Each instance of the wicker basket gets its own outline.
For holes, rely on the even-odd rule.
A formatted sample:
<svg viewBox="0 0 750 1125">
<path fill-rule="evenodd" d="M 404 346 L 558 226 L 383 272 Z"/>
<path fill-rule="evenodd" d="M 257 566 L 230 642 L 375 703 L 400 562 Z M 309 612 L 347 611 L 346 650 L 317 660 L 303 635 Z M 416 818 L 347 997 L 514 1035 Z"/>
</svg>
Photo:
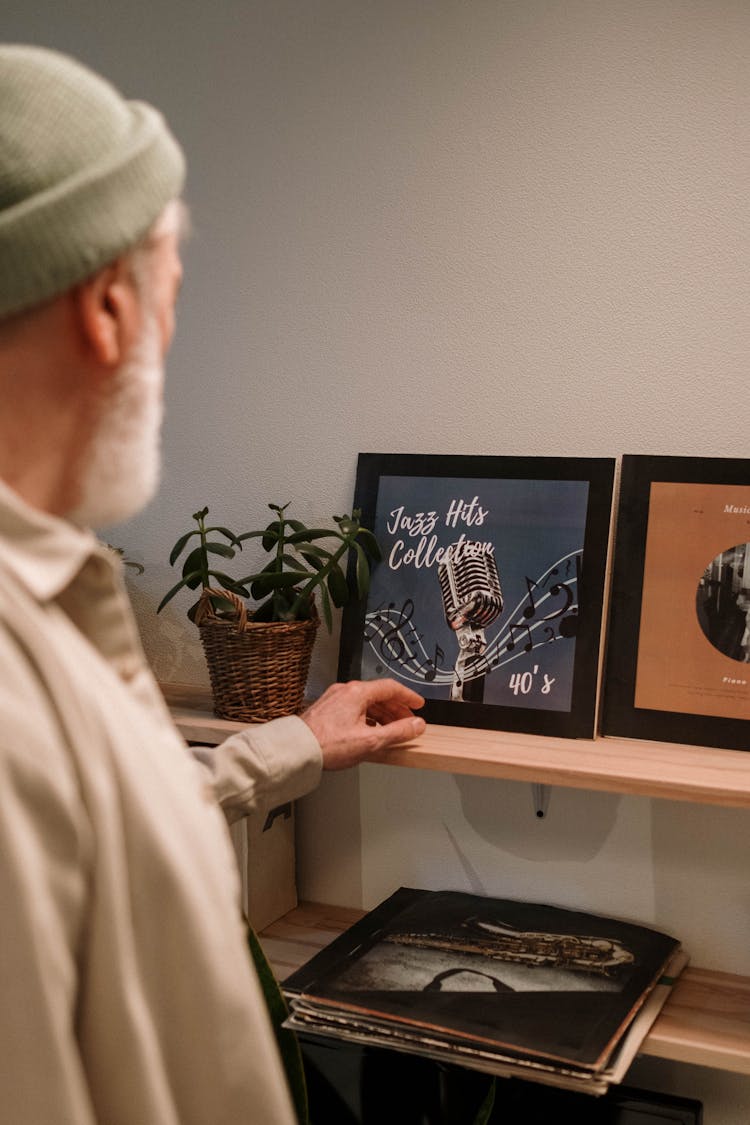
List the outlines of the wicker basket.
<svg viewBox="0 0 750 1125">
<path fill-rule="evenodd" d="M 214 701 L 214 712 L 218 717 L 250 723 L 267 721 L 281 716 L 299 713 L 303 708 L 304 693 L 319 619 L 288 623 L 259 623 L 248 620 L 244 602 L 230 591 L 206 588 L 203 593 L 195 616 L 208 666 Z M 216 618 L 211 602 L 211 595 L 223 597 L 235 605 L 237 615 L 233 621 Z"/>
</svg>

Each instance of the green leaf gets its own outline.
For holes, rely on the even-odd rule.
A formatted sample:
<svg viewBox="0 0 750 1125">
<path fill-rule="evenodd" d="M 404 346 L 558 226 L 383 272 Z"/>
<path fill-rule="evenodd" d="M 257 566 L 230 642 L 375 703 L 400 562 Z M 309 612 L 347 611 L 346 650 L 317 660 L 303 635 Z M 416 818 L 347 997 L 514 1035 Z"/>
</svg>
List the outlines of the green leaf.
<svg viewBox="0 0 750 1125">
<path fill-rule="evenodd" d="M 225 527 L 221 526 L 216 526 L 205 529 L 207 533 L 216 531 L 228 538 L 234 545 L 239 546 L 239 539 L 232 531 Z"/>
<path fill-rule="evenodd" d="M 179 590 L 186 586 L 187 582 L 185 578 L 183 578 L 170 589 L 162 599 L 157 608 L 156 612 L 159 613 L 164 606 L 176 595 Z"/>
<path fill-rule="evenodd" d="M 208 571 L 209 577 L 215 578 L 222 587 L 235 593 L 243 597 L 249 597 L 249 592 L 245 587 L 230 576 L 218 571 L 212 569 Z"/>
<path fill-rule="evenodd" d="M 300 1048 L 296 1035 L 290 1030 L 282 1027 L 289 1014 L 286 1002 L 258 939 L 249 923 L 247 923 L 248 945 L 262 990 L 286 1074 L 299 1125 L 309 1125 L 309 1111 L 304 1070 Z"/>
<path fill-rule="evenodd" d="M 349 589 L 345 578 L 342 572 L 338 567 L 334 567 L 330 572 L 327 579 L 328 588 L 335 606 L 339 608 L 343 607 L 349 600 Z"/>
<path fill-rule="evenodd" d="M 309 612 L 305 612 L 305 606 L 301 605 L 296 613 L 292 613 L 292 607 L 284 597 L 282 592 L 276 591 L 272 598 L 274 609 L 274 620 L 284 622 L 289 622 L 305 620 L 309 617 Z"/>
<path fill-rule="evenodd" d="M 283 535 L 283 526 L 281 521 L 273 521 L 266 529 L 262 539 L 262 548 L 267 551 L 271 550 Z"/>
<path fill-rule="evenodd" d="M 496 1091 L 496 1078 L 493 1076 L 490 1080 L 488 1091 L 480 1107 L 474 1120 L 473 1125 L 488 1125 L 492 1111 L 494 1107 Z"/>
<path fill-rule="evenodd" d="M 223 597 L 211 597 L 210 600 L 215 613 L 221 615 L 236 617 L 237 613 L 237 608 L 234 603 Z"/>
<path fill-rule="evenodd" d="M 298 548 L 299 552 L 312 567 L 314 570 L 319 571 L 323 569 L 325 565 L 324 561 L 317 553 L 315 554 L 310 553 L 313 549 L 310 547 L 301 547 L 303 548 Z"/>
<path fill-rule="evenodd" d="M 339 524 L 342 533 L 347 537 L 358 530 L 358 524 L 349 517 L 344 515 L 337 520 Z"/>
<path fill-rule="evenodd" d="M 274 607 L 273 599 L 269 598 L 255 609 L 252 615 L 252 620 L 260 622 L 270 622 L 275 620 Z"/>
<path fill-rule="evenodd" d="M 310 620 L 314 615 L 314 601 L 313 594 L 309 593 L 298 606 L 296 613 L 296 620 Z"/>
<path fill-rule="evenodd" d="M 180 537 L 173 547 L 169 557 L 170 565 L 174 565 L 179 556 L 187 543 L 192 536 L 201 534 L 197 529 L 192 531 L 191 531 Z"/>
<path fill-rule="evenodd" d="M 257 600 L 276 590 L 290 588 L 309 578 L 308 572 L 289 572 L 270 572 L 259 575 L 251 587 L 251 594 Z"/>
<path fill-rule="evenodd" d="M 306 530 L 297 532 L 287 537 L 287 543 L 292 545 L 303 542 L 310 542 L 313 540 L 323 538 L 340 538 L 336 530 L 316 529 L 304 529 Z"/>
<path fill-rule="evenodd" d="M 185 577 L 196 572 L 200 574 L 203 572 L 205 565 L 205 558 L 202 546 L 198 546 L 189 553 L 183 564 L 182 575 Z"/>
<path fill-rule="evenodd" d="M 234 558 L 236 553 L 233 547 L 220 543 L 206 543 L 206 550 L 211 553 L 220 555 L 227 558 Z"/>
<path fill-rule="evenodd" d="M 185 580 L 187 587 L 192 590 L 197 589 L 202 583 L 203 575 L 203 571 L 195 571 L 188 575 Z"/>
<path fill-rule="evenodd" d="M 196 620 L 196 615 L 199 607 L 201 603 L 200 599 L 191 606 L 187 612 L 188 617 L 194 624 Z"/>
<path fill-rule="evenodd" d="M 300 554 L 307 556 L 315 556 L 320 559 L 327 560 L 332 557 L 332 551 L 315 545 L 306 543 L 296 547 Z"/>
<path fill-rule="evenodd" d="M 332 632 L 333 623 L 332 618 L 332 613 L 330 600 L 327 589 L 324 585 L 320 585 L 320 595 L 324 619 L 328 632 Z"/>
<path fill-rule="evenodd" d="M 199 521 L 205 518 L 209 511 L 209 507 L 204 507 L 203 509 L 195 513 L 193 513 L 192 518 L 197 521 Z"/>
<path fill-rule="evenodd" d="M 371 557 L 376 561 L 380 561 L 382 557 L 380 546 L 374 534 L 366 528 L 360 527 L 357 536 L 362 542 L 362 544 Z"/>
<path fill-rule="evenodd" d="M 253 538 L 259 538 L 265 536 L 268 531 L 255 531 L 247 532 L 235 537 L 237 543 Z"/>
<path fill-rule="evenodd" d="M 362 599 L 366 597 L 369 590 L 370 582 L 370 569 L 368 560 L 365 551 L 359 544 L 355 542 L 354 546 L 356 553 L 356 576 L 358 597 Z"/>
</svg>

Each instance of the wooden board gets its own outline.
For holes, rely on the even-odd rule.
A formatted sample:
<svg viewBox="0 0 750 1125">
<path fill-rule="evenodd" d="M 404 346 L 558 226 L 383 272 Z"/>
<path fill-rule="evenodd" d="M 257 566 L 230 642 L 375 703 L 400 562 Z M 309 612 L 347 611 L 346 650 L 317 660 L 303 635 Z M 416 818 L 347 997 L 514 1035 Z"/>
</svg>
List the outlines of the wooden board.
<svg viewBox="0 0 750 1125">
<path fill-rule="evenodd" d="M 503 779 L 737 807 L 750 807 L 750 753 L 668 743 L 647 742 L 615 738 L 567 739 L 459 727 L 431 725 L 420 740 L 369 759 L 373 762 L 408 768 L 433 770 Z M 211 711 L 210 692 L 173 685 L 161 685 L 179 729 L 187 740 L 216 743 L 242 728 L 242 724 L 216 718 Z"/>
</svg>

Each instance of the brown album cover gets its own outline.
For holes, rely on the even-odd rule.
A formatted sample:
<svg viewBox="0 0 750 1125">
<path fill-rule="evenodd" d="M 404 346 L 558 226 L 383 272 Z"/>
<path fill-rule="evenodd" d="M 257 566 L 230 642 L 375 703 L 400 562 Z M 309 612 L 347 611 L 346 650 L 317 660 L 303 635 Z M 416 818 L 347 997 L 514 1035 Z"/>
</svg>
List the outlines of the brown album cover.
<svg viewBox="0 0 750 1125">
<path fill-rule="evenodd" d="M 744 719 L 750 719 L 750 485 L 727 485 L 653 481 L 651 485 L 635 693 L 635 707 Z"/>
<path fill-rule="evenodd" d="M 623 459 L 607 649 L 602 726 L 603 734 L 701 744 L 734 749 L 750 749 L 750 476 L 750 462 L 743 460 L 627 456 Z"/>
</svg>

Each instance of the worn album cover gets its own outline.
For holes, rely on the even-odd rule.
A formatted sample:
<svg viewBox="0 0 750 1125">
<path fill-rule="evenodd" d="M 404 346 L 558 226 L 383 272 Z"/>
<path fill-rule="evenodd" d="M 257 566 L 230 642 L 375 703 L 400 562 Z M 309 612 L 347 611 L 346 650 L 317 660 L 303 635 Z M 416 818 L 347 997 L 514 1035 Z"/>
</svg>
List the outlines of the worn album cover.
<svg viewBox="0 0 750 1125">
<path fill-rule="evenodd" d="M 430 892 L 403 888 L 283 983 L 292 1004 L 292 1026 L 444 1057 L 496 1073 L 510 1073 L 514 1067 L 533 1068 L 535 1079 L 560 1075 L 583 1080 L 606 1067 L 621 1040 L 680 948 L 677 939 L 640 925 L 551 906 L 451 892 Z"/>
</svg>

